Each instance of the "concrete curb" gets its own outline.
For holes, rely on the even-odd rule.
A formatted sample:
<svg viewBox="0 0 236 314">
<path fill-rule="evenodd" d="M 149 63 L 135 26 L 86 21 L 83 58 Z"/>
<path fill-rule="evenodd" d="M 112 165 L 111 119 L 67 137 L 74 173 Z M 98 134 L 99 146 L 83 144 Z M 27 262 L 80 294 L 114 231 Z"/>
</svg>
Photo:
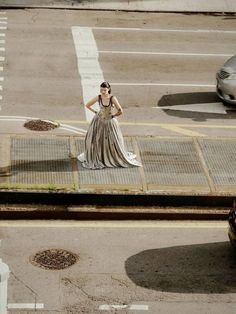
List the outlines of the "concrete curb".
<svg viewBox="0 0 236 314">
<path fill-rule="evenodd" d="M 132 195 L 116 194 L 99 196 L 96 194 L 86 194 L 31 192 L 0 192 L 1 204 L 8 204 L 0 207 L 0 219 L 67 219 L 90 220 L 130 220 L 134 219 L 139 220 L 159 219 L 200 220 L 217 219 L 226 220 L 229 208 L 232 207 L 233 197 L 221 196 L 217 197 L 172 195 Z M 15 207 L 12 208 L 13 203 Z"/>
<path fill-rule="evenodd" d="M 103 1 L 95 0 L 91 1 L 75 0 L 46 0 L 40 1 L 40 5 L 38 0 L 26 0 L 22 1 L 16 0 L 2 0 L 0 6 L 0 7 L 13 8 L 44 8 L 67 9 L 99 10 L 112 10 L 133 11 L 156 12 L 184 12 L 207 13 L 211 12 L 218 13 L 229 13 L 234 14 L 236 11 L 236 4 L 234 0 L 216 0 L 212 1 L 198 0 L 184 0 L 180 1 L 176 0 L 160 0 L 156 1 L 150 0 L 137 0 L 139 1 L 126 0 L 108 1 L 110 0 Z"/>
<path fill-rule="evenodd" d="M 26 191 L 0 191 L 0 204 L 34 204 L 67 205 L 85 205 L 108 206 L 142 206 L 146 207 L 151 206 L 171 206 L 175 207 L 190 206 L 222 207 L 228 207 L 232 206 L 234 196 L 232 195 L 217 196 L 199 195 L 177 195 L 169 194 L 171 195 L 163 194 L 125 194 L 121 193 L 117 194 L 114 193 L 110 194 L 84 193 L 68 193 L 60 192 Z"/>
<path fill-rule="evenodd" d="M 39 219 L 102 220 L 153 220 L 157 219 L 174 220 L 226 220 L 229 210 L 232 206 L 233 202 L 233 197 L 228 197 L 224 196 L 218 197 L 171 195 L 119 195 L 102 195 L 102 197 L 94 194 L 78 194 L 31 192 L 0 192 L 0 219 Z"/>
<path fill-rule="evenodd" d="M 228 215 L 227 211 L 222 209 L 217 211 L 212 212 L 206 209 L 205 212 L 196 210 L 195 213 L 187 211 L 181 212 L 176 211 L 175 213 L 169 211 L 163 212 L 156 211 L 155 213 L 151 213 L 147 211 L 137 212 L 133 211 L 132 213 L 128 212 L 117 212 L 111 211 L 101 212 L 96 210 L 87 212 L 85 211 L 78 211 L 74 212 L 62 211 L 11 211 L 9 210 L 0 212 L 0 219 L 3 220 L 69 220 L 226 220 Z"/>
</svg>

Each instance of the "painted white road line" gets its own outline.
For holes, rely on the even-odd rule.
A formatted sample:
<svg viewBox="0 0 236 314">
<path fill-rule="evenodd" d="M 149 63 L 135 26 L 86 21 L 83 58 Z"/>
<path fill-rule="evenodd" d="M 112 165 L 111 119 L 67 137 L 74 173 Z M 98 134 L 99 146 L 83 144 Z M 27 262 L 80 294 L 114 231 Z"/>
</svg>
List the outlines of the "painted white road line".
<svg viewBox="0 0 236 314">
<path fill-rule="evenodd" d="M 60 128 L 60 129 L 68 131 L 72 133 L 83 135 L 84 135 L 88 132 L 86 130 L 82 129 L 69 126 L 63 125 L 61 123 Z"/>
<path fill-rule="evenodd" d="M 120 310 L 126 309 L 129 310 L 134 310 L 138 311 L 139 310 L 143 311 L 147 311 L 149 310 L 149 306 L 147 305 L 138 304 L 136 305 L 112 305 L 104 304 L 99 306 L 99 310 L 104 310 L 106 311 L 115 309 Z"/>
<path fill-rule="evenodd" d="M 135 28 L 109 27 L 90 27 L 93 29 L 101 30 L 128 31 L 135 31 L 142 32 L 140 31 L 147 32 L 172 32 L 191 33 L 220 33 L 224 34 L 227 33 L 232 34 L 236 34 L 236 31 L 234 30 L 218 30 L 200 29 L 158 29 L 152 28 L 154 29 L 144 28 Z"/>
<path fill-rule="evenodd" d="M 148 305 L 144 305 L 140 304 L 141 305 L 130 305 L 129 309 L 132 310 L 137 310 L 148 311 L 149 310 L 149 306 Z"/>
<path fill-rule="evenodd" d="M 11 120 L 11 118 L 7 119 L 2 119 L 0 116 L 0 121 L 24 121 L 24 122 L 27 120 L 23 119 L 16 119 L 12 118 Z"/>
<path fill-rule="evenodd" d="M 88 132 L 86 130 L 82 129 L 80 129 L 76 127 L 70 125 L 64 124 L 59 124 L 62 126 L 68 127 L 75 130 L 80 130 L 86 132 Z"/>
<path fill-rule="evenodd" d="M 40 119 L 38 118 L 29 117 L 19 116 L 0 116 L 0 121 L 12 121 L 17 122 L 15 121 L 22 122 L 26 122 L 27 120 Z M 82 135 L 85 135 L 87 131 L 83 129 L 72 126 L 65 124 L 61 124 L 60 122 L 60 126 L 62 130 L 65 130 L 74 133 Z"/>
<path fill-rule="evenodd" d="M 227 114 L 227 111 L 230 110 L 236 110 L 236 108 L 227 107 L 227 108 L 220 102 L 216 102 L 218 103 L 209 103 L 191 104 L 181 105 L 165 106 L 161 106 L 153 107 L 151 108 L 159 109 L 163 109 L 183 111 L 199 112 L 203 113 L 222 114 Z"/>
<path fill-rule="evenodd" d="M 99 92 L 99 88 L 100 84 L 104 81 L 103 73 L 101 69 L 100 65 L 98 61 L 98 51 L 95 39 L 91 28 L 87 27 L 79 27 L 75 26 L 71 28 L 77 57 L 78 70 L 81 78 L 81 82 L 83 94 L 83 100 L 84 104 L 96 96 Z M 91 111 L 85 108 L 86 118 L 87 121 L 91 121 L 94 115 Z M 98 110 L 98 104 L 94 104 L 94 108 Z"/>
<path fill-rule="evenodd" d="M 144 83 L 130 82 L 131 83 L 123 82 L 111 82 L 111 85 L 118 86 L 165 86 L 182 87 L 202 87 L 211 88 L 215 88 L 215 85 L 213 84 L 194 84 L 176 83 L 161 83 L 155 82 L 157 83 L 149 82 Z"/>
<path fill-rule="evenodd" d="M 222 124 L 224 125 L 216 124 L 203 124 L 197 123 L 197 124 L 177 123 L 161 123 L 143 122 L 137 122 L 139 121 L 131 122 L 133 121 L 127 122 L 122 122 L 121 120 L 120 125 L 129 126 L 143 126 L 154 127 L 171 126 L 173 125 L 181 127 L 199 128 L 218 129 L 236 129 L 236 125 L 232 125 Z M 89 124 L 85 121 L 81 120 L 58 120 L 58 122 L 65 123 L 80 124 L 85 125 Z M 158 138 L 158 136 L 155 137 Z"/>
<path fill-rule="evenodd" d="M 59 128 L 62 130 L 63 130 L 73 133 L 83 135 L 85 135 L 86 131 L 82 129 L 80 129 L 76 130 L 69 127 L 67 127 L 63 126 Z M 20 119 L 8 118 L 1 118 L 0 116 L 0 121 L 5 121 L 12 122 L 10 121 L 17 122 L 15 121 L 20 122 L 25 122 L 28 120 L 24 119 Z M 0 100 L 1 98 L 3 96 L 0 96 Z"/>
<path fill-rule="evenodd" d="M 41 227 L 50 228 L 117 228 L 127 228 L 131 229 L 142 228 L 162 228 L 199 229 L 203 228 L 204 229 L 227 229 L 227 220 L 219 221 L 167 221 L 163 220 L 157 221 L 110 221 L 73 221 L 75 220 L 66 221 L 50 220 L 52 221 L 44 220 L 26 220 L 28 221 L 20 220 L 22 221 L 14 220 L 2 220 L 0 223 L 0 227 L 13 228 L 43 228 Z M 194 210 L 193 208 L 190 209 Z"/>
<path fill-rule="evenodd" d="M 32 303 L 12 303 L 8 304 L 8 309 L 42 309 L 44 308 L 44 304 L 40 303 L 34 303 L 36 304 Z"/>
<path fill-rule="evenodd" d="M 69 132 L 81 135 L 84 135 L 84 133 L 80 132 L 70 129 L 64 127 L 60 127 L 61 130 L 69 131 Z"/>
<path fill-rule="evenodd" d="M 32 117 L 18 116 L 0 116 L 0 118 L 5 119 L 6 119 L 10 118 L 15 120 L 18 119 L 22 120 L 29 119 L 37 119 L 39 118 Z"/>
<path fill-rule="evenodd" d="M 6 28 L 8 27 L 3 25 L 7 25 L 7 17 L 3 16 L 0 16 L 0 30 L 4 30 L 8 29 Z M 0 44 L 3 45 L 5 44 L 5 39 L 1 39 L 4 38 L 5 38 L 5 33 L 2 31 L 0 33 Z M 1 56 L 0 55 L 0 60 L 1 62 L 5 61 L 5 57 Z M 5 52 L 5 47 L 0 47 L 0 52 Z M 0 66 L 0 70 L 2 73 L 3 69 L 3 66 Z M 3 81 L 4 79 L 4 77 L 0 77 L 0 81 Z M 1 96 L 0 94 L 0 100 L 4 99 L 3 98 L 2 94 Z M 1 15 L 4 14 L 6 14 L 6 12 L 0 12 Z M 0 90 L 2 90 L 2 86 L 0 86 Z M 1 111 L 1 107 L 0 105 L 0 109 Z"/>
<path fill-rule="evenodd" d="M 110 54 L 129 54 L 148 55 L 156 55 L 179 56 L 188 56 L 207 57 L 231 57 L 234 55 L 232 54 L 216 54 L 198 53 L 191 53 L 173 52 L 155 52 L 141 51 L 143 52 L 137 51 L 113 51 L 99 50 L 99 53 Z"/>
</svg>

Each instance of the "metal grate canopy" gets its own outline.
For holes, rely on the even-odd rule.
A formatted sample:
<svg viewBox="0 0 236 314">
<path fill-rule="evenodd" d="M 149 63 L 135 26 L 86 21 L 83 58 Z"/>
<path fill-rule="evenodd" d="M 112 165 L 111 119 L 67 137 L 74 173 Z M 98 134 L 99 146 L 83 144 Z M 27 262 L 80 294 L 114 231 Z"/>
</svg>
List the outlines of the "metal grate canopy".
<svg viewBox="0 0 236 314">
<path fill-rule="evenodd" d="M 69 156 L 69 143 L 68 139 L 54 138 L 13 138 L 11 144 L 11 167 L 12 175 L 10 179 L 12 183 L 35 184 L 73 184 L 73 180 L 71 170 L 71 162 Z"/>
<path fill-rule="evenodd" d="M 219 186 L 224 185 L 232 185 L 232 186 L 236 185 L 236 141 L 232 139 L 228 139 L 223 141 L 215 139 L 202 139 L 199 141 L 203 154 L 203 155 L 210 173 L 214 184 Z"/>
<path fill-rule="evenodd" d="M 158 185 L 174 185 L 178 186 L 201 185 L 207 185 L 207 181 L 195 147 L 192 139 L 168 139 L 148 140 L 144 139 L 137 142 L 139 147 L 147 182 L 147 184 Z"/>
</svg>

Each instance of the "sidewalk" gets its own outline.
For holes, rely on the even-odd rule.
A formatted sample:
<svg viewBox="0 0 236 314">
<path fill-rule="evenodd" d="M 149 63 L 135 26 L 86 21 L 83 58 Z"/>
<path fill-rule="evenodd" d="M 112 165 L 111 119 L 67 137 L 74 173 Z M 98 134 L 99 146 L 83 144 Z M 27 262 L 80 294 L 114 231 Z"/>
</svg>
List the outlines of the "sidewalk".
<svg viewBox="0 0 236 314">
<path fill-rule="evenodd" d="M 67 0 L 43 0 L 41 1 L 37 0 L 1 0 L 0 7 L 10 7 L 21 8 L 25 7 L 50 8 L 83 9 L 104 10 L 115 10 L 136 11 L 159 12 L 206 12 L 229 13 L 236 13 L 236 4 L 235 0 L 211 0 L 213 1 L 198 0 L 138 0 L 100 1 L 93 0 L 89 1 L 73 0 L 65 1 Z"/>
<path fill-rule="evenodd" d="M 29 203 L 33 201 L 37 202 L 50 203 L 50 198 L 57 196 L 56 204 L 84 204 L 137 205 L 158 205 L 157 203 L 167 206 L 181 204 L 200 205 L 215 202 L 219 204 L 222 199 L 225 206 L 231 204 L 236 188 L 235 158 L 236 154 L 236 138 L 191 138 L 147 137 L 125 138 L 126 145 L 129 151 L 134 151 L 144 167 L 118 168 L 107 168 L 100 170 L 91 170 L 83 168 L 76 158 L 78 153 L 83 151 L 84 138 L 78 136 L 46 135 L 22 135 L 12 134 L 1 136 L 0 147 L 0 167 L 1 171 L 0 184 L 1 203 L 7 202 L 12 203 L 24 203 L 24 198 L 31 197 Z"/>
</svg>

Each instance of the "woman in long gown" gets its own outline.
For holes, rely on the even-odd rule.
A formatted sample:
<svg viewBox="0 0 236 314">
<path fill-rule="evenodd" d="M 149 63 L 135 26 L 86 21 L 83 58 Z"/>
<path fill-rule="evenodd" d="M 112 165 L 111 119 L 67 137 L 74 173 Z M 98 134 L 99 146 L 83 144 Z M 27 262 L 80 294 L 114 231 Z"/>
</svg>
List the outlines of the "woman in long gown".
<svg viewBox="0 0 236 314">
<path fill-rule="evenodd" d="M 95 114 L 88 129 L 85 140 L 85 151 L 77 157 L 82 163 L 83 167 L 91 169 L 101 169 L 105 167 L 119 167 L 142 166 L 136 159 L 135 155 L 126 151 L 122 134 L 118 122 L 116 118 L 124 112 L 116 97 L 111 95 L 111 88 L 109 82 L 103 82 L 100 86 L 100 95 L 97 96 L 89 101 L 86 105 L 87 108 Z M 100 110 L 96 111 L 91 107 L 98 101 Z M 114 109 L 116 112 L 112 113 Z"/>
</svg>

